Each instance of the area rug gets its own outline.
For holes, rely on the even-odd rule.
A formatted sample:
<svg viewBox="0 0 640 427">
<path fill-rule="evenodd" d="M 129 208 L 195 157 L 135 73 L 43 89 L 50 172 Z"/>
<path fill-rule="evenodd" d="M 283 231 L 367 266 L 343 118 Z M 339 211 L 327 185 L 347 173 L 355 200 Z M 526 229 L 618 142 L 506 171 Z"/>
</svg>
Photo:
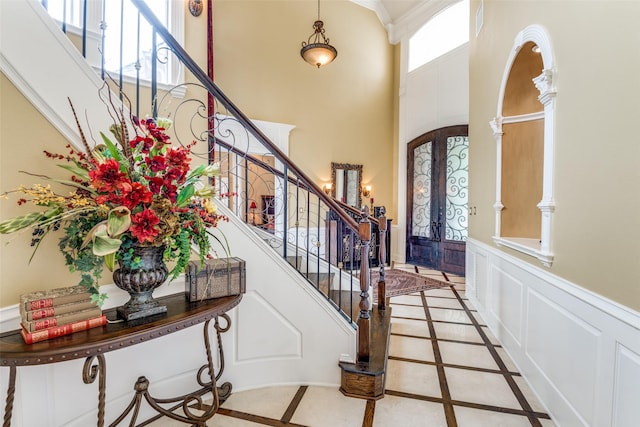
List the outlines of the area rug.
<svg viewBox="0 0 640 427">
<path fill-rule="evenodd" d="M 386 285 L 385 296 L 388 297 L 411 294 L 416 292 L 439 288 L 448 287 L 453 284 L 443 279 L 441 280 L 416 273 L 398 269 L 385 269 L 385 283 Z M 372 272 L 371 277 L 373 300 L 377 301 L 377 293 L 379 274 L 377 270 Z"/>
</svg>

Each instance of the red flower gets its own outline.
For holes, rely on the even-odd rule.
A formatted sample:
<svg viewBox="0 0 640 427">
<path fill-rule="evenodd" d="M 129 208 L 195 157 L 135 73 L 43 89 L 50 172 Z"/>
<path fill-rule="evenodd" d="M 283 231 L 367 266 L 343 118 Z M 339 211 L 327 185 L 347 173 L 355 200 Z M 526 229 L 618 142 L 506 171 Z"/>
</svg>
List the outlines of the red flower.
<svg viewBox="0 0 640 427">
<path fill-rule="evenodd" d="M 166 153 L 166 157 L 168 166 L 181 168 L 184 169 L 188 168 L 191 158 L 188 157 L 189 151 L 183 148 L 169 148 Z"/>
<path fill-rule="evenodd" d="M 136 138 L 132 139 L 130 142 L 131 148 L 134 149 L 141 143 L 143 143 L 142 147 L 141 149 L 142 153 L 148 153 L 155 144 L 155 143 L 154 139 L 150 137 L 136 136 Z"/>
<path fill-rule="evenodd" d="M 179 183 L 179 184 L 183 182 L 186 177 L 188 169 L 178 168 L 172 168 L 164 175 L 165 179 L 165 181 L 169 182 L 173 181 Z"/>
<path fill-rule="evenodd" d="M 161 155 L 155 155 L 157 156 L 149 157 L 145 158 L 145 162 L 149 167 L 152 172 L 158 172 L 162 171 L 166 169 L 166 166 L 165 157 Z"/>
<path fill-rule="evenodd" d="M 129 229 L 132 235 L 141 243 L 148 242 L 153 242 L 155 238 L 159 233 L 158 225 L 161 221 L 151 209 L 145 209 L 139 213 L 132 215 L 131 218 L 132 223 Z"/>
<path fill-rule="evenodd" d="M 89 171 L 89 175 L 91 179 L 91 185 L 99 191 L 109 192 L 114 191 L 121 182 L 126 180 L 126 175 L 120 171 L 120 165 L 115 159 L 109 159 L 98 165 L 96 169 Z"/>
<path fill-rule="evenodd" d="M 120 200 L 121 204 L 132 210 L 137 206 L 143 204 L 147 204 L 152 202 L 152 193 L 144 186 L 141 183 L 135 182 L 121 187 L 122 194 Z"/>
<path fill-rule="evenodd" d="M 149 190 L 150 190 L 152 194 L 160 194 L 162 187 L 164 184 L 164 180 L 160 177 L 147 177 L 147 178 L 149 182 Z"/>
<path fill-rule="evenodd" d="M 173 203 L 175 203 L 177 199 L 177 186 L 174 185 L 169 182 L 165 181 L 164 184 L 164 188 L 163 195 Z"/>
</svg>

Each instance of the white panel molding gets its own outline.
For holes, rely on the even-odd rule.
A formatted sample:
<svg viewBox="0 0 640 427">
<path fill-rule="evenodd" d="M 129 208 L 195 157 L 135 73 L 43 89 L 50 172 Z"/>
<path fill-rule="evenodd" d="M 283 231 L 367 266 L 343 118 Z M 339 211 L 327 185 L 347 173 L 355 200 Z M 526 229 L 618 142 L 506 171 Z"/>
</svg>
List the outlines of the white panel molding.
<svg viewBox="0 0 640 427">
<path fill-rule="evenodd" d="M 284 359 L 294 358 L 299 360 L 302 356 L 302 333 L 265 298 L 255 289 L 244 294 L 242 305 L 238 307 L 239 321 L 234 323 L 237 338 L 236 342 L 235 361 L 239 364 L 245 362 L 255 362 L 263 360 Z"/>
<path fill-rule="evenodd" d="M 492 296 L 488 309 L 503 329 L 517 345 L 521 345 L 522 339 L 522 311 L 518 308 L 523 306 L 524 284 L 515 277 L 495 265 L 491 267 L 492 286 L 496 289 Z M 510 289 L 514 286 L 518 288 L 514 292 Z"/>
<path fill-rule="evenodd" d="M 640 390 L 640 313 L 579 286 L 536 265 L 524 261 L 487 244 L 470 237 L 467 242 L 467 296 L 504 347 L 558 426 L 606 426 L 627 427 L 630 420 L 637 421 L 637 398 Z M 493 306 L 493 301 L 514 300 L 505 296 L 509 292 L 504 286 L 513 286 L 499 276 L 504 273 L 514 278 L 523 286 L 524 297 L 514 310 L 520 310 L 523 317 L 523 340 L 519 343 L 512 339 L 505 329 L 505 315 Z"/>
</svg>

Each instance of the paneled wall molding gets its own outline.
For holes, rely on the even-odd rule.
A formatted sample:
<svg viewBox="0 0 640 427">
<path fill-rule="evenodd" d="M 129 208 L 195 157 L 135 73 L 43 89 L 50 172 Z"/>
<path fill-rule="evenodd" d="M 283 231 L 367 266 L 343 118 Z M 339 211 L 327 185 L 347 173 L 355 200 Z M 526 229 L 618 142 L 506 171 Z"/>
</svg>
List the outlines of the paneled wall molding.
<svg viewBox="0 0 640 427">
<path fill-rule="evenodd" d="M 467 242 L 467 285 L 466 294 L 483 319 L 515 362 L 519 370 L 545 406 L 558 426 L 582 426 L 625 427 L 637 424 L 637 405 L 628 404 L 640 395 L 640 313 L 537 266 L 470 237 Z"/>
</svg>

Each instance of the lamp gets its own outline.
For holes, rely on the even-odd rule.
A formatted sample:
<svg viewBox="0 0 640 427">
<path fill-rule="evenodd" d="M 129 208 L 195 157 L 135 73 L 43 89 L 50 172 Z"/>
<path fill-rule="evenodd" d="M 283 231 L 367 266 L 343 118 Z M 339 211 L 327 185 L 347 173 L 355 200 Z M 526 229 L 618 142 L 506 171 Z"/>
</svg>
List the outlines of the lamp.
<svg viewBox="0 0 640 427">
<path fill-rule="evenodd" d="M 365 198 L 370 196 L 371 190 L 371 186 L 369 185 L 362 187 L 362 194 Z"/>
<path fill-rule="evenodd" d="M 331 193 L 332 185 L 331 183 L 326 183 L 323 187 L 323 191 L 328 195 L 332 194 Z"/>
<path fill-rule="evenodd" d="M 329 44 L 329 39 L 325 35 L 325 31 L 323 27 L 323 21 L 320 20 L 320 0 L 318 0 L 318 19 L 313 23 L 314 32 L 309 37 L 307 42 L 302 41 L 302 48 L 300 52 L 301 56 L 306 62 L 319 68 L 323 65 L 331 63 L 337 55 L 337 50 Z"/>
<path fill-rule="evenodd" d="M 252 215 L 252 220 L 251 224 L 254 225 L 256 225 L 255 220 L 255 210 L 257 207 L 256 202 L 254 201 L 252 201 L 250 205 L 250 207 Z"/>
<path fill-rule="evenodd" d="M 192 15 L 196 17 L 200 15 L 203 9 L 203 7 L 202 0 L 190 0 L 188 1 L 189 5 L 189 10 Z"/>
</svg>

